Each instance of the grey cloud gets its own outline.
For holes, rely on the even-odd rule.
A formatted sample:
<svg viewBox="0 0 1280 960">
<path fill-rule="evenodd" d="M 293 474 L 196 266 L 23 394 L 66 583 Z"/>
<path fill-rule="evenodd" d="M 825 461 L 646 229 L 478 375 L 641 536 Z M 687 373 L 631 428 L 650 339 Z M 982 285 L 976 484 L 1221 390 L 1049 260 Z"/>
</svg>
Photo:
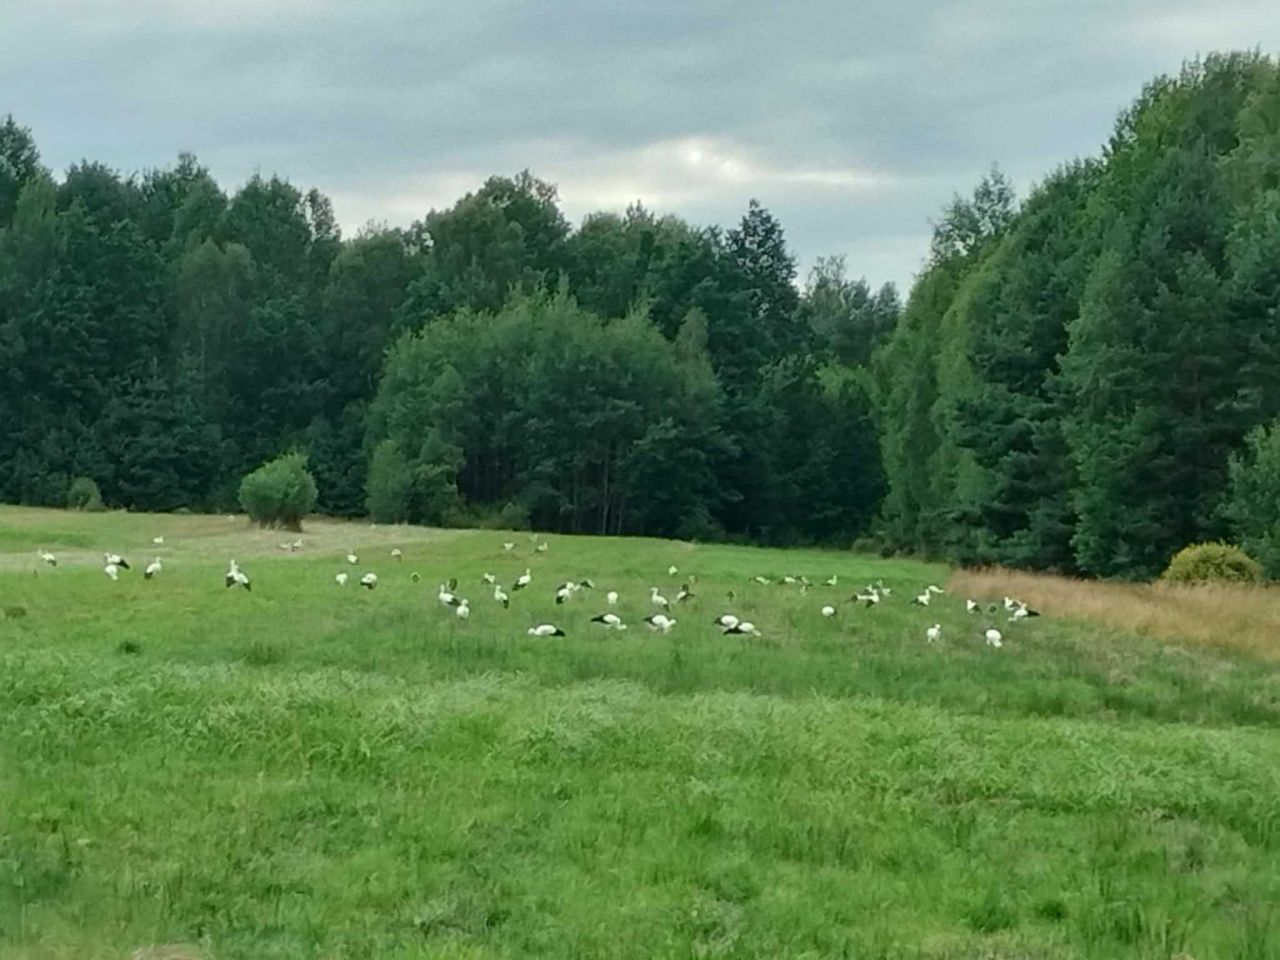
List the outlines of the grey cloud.
<svg viewBox="0 0 1280 960">
<path fill-rule="evenodd" d="M 261 169 L 330 192 L 349 230 L 371 217 L 401 224 L 453 199 L 488 174 L 528 168 L 559 182 L 567 211 L 576 218 L 599 204 L 639 199 L 698 221 L 731 222 L 755 195 L 779 214 L 804 265 L 825 253 L 845 253 L 852 272 L 906 283 L 926 252 L 930 217 L 996 160 L 1024 189 L 1066 158 L 1096 152 L 1118 113 L 1151 77 L 1209 49 L 1280 47 L 1280 9 L 1271 0 L 1066 2 L 903 0 L 821 0 L 792 4 L 714 0 L 663 3 L 495 0 L 449 5 L 402 0 L 227 0 L 213 5 L 202 0 L 67 0 L 0 7 L 0 106 L 34 129 L 47 163 L 58 169 L 86 156 L 130 172 L 167 163 L 182 149 L 193 150 L 230 186 Z M 702 144 L 712 159 L 689 160 Z"/>
</svg>

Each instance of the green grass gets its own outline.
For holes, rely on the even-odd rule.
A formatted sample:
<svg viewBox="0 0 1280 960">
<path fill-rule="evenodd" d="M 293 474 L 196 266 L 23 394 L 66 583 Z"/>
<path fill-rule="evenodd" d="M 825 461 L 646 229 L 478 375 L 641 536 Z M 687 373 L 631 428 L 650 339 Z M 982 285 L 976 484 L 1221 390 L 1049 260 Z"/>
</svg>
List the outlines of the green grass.
<svg viewBox="0 0 1280 960">
<path fill-rule="evenodd" d="M 1178 647 L 1059 620 L 1007 625 L 1004 650 L 987 650 L 956 596 L 921 612 L 906 600 L 945 568 L 838 553 L 551 537 L 547 554 L 533 554 L 527 536 L 315 523 L 297 555 L 278 551 L 275 536 L 223 518 L 92 516 L 0 508 L 2 603 L 26 615 L 0 618 L 0 957 L 122 957 L 147 944 L 195 943 L 210 957 L 573 957 L 1266 958 L 1280 955 L 1280 679 L 1273 665 L 1206 648 Z M 673 593 L 686 573 L 698 575 L 697 596 L 668 638 L 642 629 L 651 584 Z M 878 576 L 898 589 L 884 606 L 823 621 L 817 608 Z M 106 580 L 96 558 L 106 548 L 166 559 L 160 578 Z M 504 612 L 478 580 L 488 570 L 507 582 L 529 565 L 535 582 Z M 435 584 L 452 574 L 473 606 L 471 622 L 462 625 L 434 602 Z M 628 632 L 603 635 L 588 623 L 609 588 L 619 589 Z M 836 589 L 749 585 L 755 573 L 841 577 Z M 760 625 L 762 639 L 722 637 L 709 621 L 730 608 Z M 49 570 L 32 553 L 59 529 L 79 551 Z M 551 599 L 556 581 L 590 575 L 598 586 L 558 609 Z M 374 593 L 332 583 L 338 569 L 377 570 L 382 582 Z M 224 590 L 220 575 L 233 554 L 253 578 L 253 593 Z M 532 639 L 524 630 L 544 618 L 563 625 L 566 639 Z M 927 646 L 923 628 L 942 622 L 944 642 Z M 350 547 L 362 554 L 356 569 L 340 560 Z"/>
</svg>

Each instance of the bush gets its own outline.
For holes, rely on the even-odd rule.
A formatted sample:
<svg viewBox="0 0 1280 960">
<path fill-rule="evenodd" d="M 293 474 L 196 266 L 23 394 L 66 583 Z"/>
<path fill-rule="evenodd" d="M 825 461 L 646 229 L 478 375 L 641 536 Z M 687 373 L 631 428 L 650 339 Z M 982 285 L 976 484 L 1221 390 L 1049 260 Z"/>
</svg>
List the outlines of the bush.
<svg viewBox="0 0 1280 960">
<path fill-rule="evenodd" d="M 71 482 L 67 496 L 67 507 L 71 509 L 93 512 L 99 512 L 105 509 L 98 486 L 95 481 L 87 477 L 77 477 Z"/>
<path fill-rule="evenodd" d="M 1237 546 L 1223 543 L 1203 543 L 1186 547 L 1173 557 L 1162 577 L 1164 581 L 1179 583 L 1222 582 L 1255 583 L 1262 579 L 1262 567 Z"/>
<path fill-rule="evenodd" d="M 317 498 L 317 488 L 313 478 L 306 468 L 308 458 L 302 453 L 290 453 L 277 458 L 256 469 L 242 480 L 239 492 L 239 502 L 252 520 L 264 527 L 282 527 L 295 531 L 301 529 L 301 520 L 314 508 Z"/>
</svg>

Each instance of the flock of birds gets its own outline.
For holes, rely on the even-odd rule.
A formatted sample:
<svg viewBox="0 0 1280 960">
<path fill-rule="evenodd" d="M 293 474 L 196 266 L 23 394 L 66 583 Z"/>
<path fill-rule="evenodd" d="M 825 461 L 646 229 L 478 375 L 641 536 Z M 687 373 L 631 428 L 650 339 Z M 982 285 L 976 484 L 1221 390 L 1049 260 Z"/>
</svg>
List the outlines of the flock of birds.
<svg viewBox="0 0 1280 960">
<path fill-rule="evenodd" d="M 678 624 L 674 611 L 694 600 L 697 577 L 690 574 L 670 600 L 657 585 L 650 588 L 649 601 L 654 610 L 641 621 L 653 632 L 666 635 Z M 528 566 L 505 587 L 492 573 L 484 573 L 479 582 L 487 589 L 491 587 L 493 601 L 505 609 L 510 608 L 512 595 L 531 587 L 534 577 Z M 435 598 L 440 605 L 451 610 L 458 621 L 466 622 L 471 616 L 471 602 L 459 593 L 456 577 L 440 584 Z M 628 626 L 616 611 L 621 596 L 612 588 L 603 594 L 608 609 L 589 619 L 607 631 L 626 631 Z M 847 602 L 872 609 L 889 600 L 894 591 L 879 579 L 854 593 Z M 724 635 L 761 636 L 761 630 L 752 622 L 727 611 L 711 621 Z M 560 582 L 554 589 L 554 603 L 562 606 L 584 591 L 596 589 L 592 578 Z M 749 582 L 762 586 L 774 584 L 796 587 L 805 596 L 813 584 L 807 577 L 790 575 L 775 579 L 754 575 Z M 1002 607 L 1011 624 L 1041 615 L 1023 602 L 1006 595 Z M 231 559 L 223 580 L 226 587 L 252 591 L 252 581 L 235 559 Z M 117 582 L 122 572 L 132 569 L 126 558 L 116 552 L 103 553 L 103 574 Z M 926 608 L 947 591 L 931 583 L 909 601 L 912 605 Z M 527 629 L 528 635 L 536 637 L 566 637 L 566 632 L 558 624 L 544 621 Z M 1005 634 L 991 622 L 981 628 L 981 637 L 990 648 L 1002 648 Z M 999 615 L 1002 605 L 968 599 L 965 606 L 967 614 Z M 150 581 L 163 572 L 163 560 L 158 556 L 144 568 L 143 577 Z M 360 587 L 372 591 L 380 582 L 377 574 L 368 570 L 355 581 Z M 925 629 L 925 640 L 932 645 L 943 639 L 942 625 L 936 622 Z M 840 613 L 835 603 L 824 603 L 817 612 L 829 620 Z M 282 550 L 295 553 L 303 547 L 302 538 L 279 544 Z M 338 587 L 346 587 L 352 576 L 344 569 L 333 577 Z M 37 553 L 46 565 L 57 566 L 57 557 L 44 549 Z M 545 553 L 549 544 L 535 535 L 533 539 L 535 553 Z M 839 576 L 834 574 L 819 584 L 832 589 L 839 585 Z M 358 553 L 350 549 L 345 558 L 349 566 L 360 564 Z M 390 558 L 400 563 L 404 552 L 397 546 L 390 551 Z M 514 540 L 502 543 L 504 553 L 512 553 L 516 547 Z M 680 572 L 674 564 L 667 569 L 668 577 L 677 578 Z M 153 538 L 154 546 L 164 546 L 163 535 Z M 726 595 L 731 603 L 737 596 L 732 589 Z M 417 583 L 421 576 L 414 571 L 409 579 Z"/>
</svg>

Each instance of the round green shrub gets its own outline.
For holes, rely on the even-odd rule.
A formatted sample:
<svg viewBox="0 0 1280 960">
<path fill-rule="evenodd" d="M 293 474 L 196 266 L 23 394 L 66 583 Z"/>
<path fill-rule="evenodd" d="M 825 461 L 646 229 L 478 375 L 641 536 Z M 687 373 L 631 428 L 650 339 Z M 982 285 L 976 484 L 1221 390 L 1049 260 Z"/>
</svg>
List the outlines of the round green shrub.
<svg viewBox="0 0 1280 960">
<path fill-rule="evenodd" d="M 1263 579 L 1262 567 L 1240 548 L 1231 544 L 1211 542 L 1186 546 L 1173 557 L 1161 578 L 1165 581 L 1179 583 L 1224 582 L 1255 583 Z"/>
<path fill-rule="evenodd" d="M 301 453 L 290 453 L 279 457 L 261 466 L 243 478 L 239 492 L 239 503 L 253 521 L 264 527 L 281 527 L 292 530 L 301 530 L 301 520 L 314 508 L 317 498 L 317 488 L 313 477 L 307 469 L 307 456 Z"/>
<path fill-rule="evenodd" d="M 93 479 L 86 477 L 77 477 L 70 484 L 67 497 L 67 505 L 69 509 L 80 510 L 90 512 L 98 512 L 106 510 L 97 484 Z"/>
</svg>

